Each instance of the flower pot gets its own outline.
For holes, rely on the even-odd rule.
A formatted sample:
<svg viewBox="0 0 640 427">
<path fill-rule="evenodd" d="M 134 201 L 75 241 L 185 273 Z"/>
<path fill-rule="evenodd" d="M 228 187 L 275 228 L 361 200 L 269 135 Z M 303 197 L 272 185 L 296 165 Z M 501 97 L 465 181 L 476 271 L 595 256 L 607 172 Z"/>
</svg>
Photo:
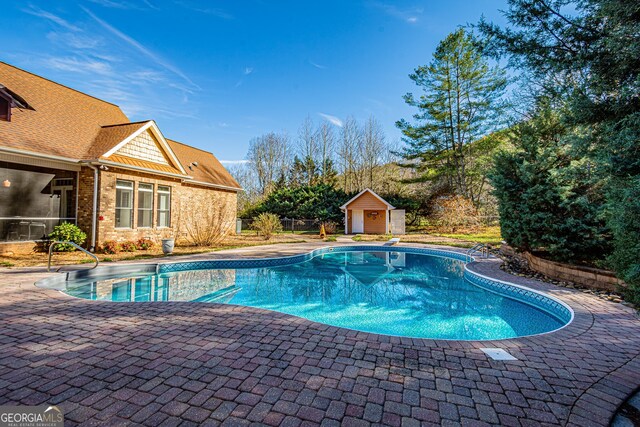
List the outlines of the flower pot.
<svg viewBox="0 0 640 427">
<path fill-rule="evenodd" d="M 162 250 L 164 254 L 170 254 L 172 253 L 174 249 L 175 239 L 171 238 L 169 239 L 162 239 Z"/>
</svg>

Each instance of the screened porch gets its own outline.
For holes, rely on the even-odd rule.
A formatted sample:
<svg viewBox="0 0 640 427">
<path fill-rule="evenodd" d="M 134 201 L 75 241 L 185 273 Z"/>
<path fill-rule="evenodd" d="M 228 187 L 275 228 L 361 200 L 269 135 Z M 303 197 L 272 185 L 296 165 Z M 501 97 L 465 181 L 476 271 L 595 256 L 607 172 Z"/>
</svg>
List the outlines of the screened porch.
<svg viewBox="0 0 640 427">
<path fill-rule="evenodd" d="M 0 242 L 38 241 L 45 239 L 55 226 L 63 222 L 76 223 L 77 201 L 77 172 L 71 171 L 2 162 L 0 166 Z"/>
</svg>

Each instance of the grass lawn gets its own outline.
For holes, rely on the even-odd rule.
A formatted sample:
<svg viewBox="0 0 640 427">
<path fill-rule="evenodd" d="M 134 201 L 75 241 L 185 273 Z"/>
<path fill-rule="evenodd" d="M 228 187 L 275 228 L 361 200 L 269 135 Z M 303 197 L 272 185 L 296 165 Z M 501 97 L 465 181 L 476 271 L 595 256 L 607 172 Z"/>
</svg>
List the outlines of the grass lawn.
<svg viewBox="0 0 640 427">
<path fill-rule="evenodd" d="M 435 231 L 428 233 L 433 236 L 442 237 L 478 243 L 490 244 L 494 246 L 499 246 L 502 240 L 500 226 L 492 226 L 490 227 L 486 227 L 476 230 L 465 232 L 441 232 Z"/>
<path fill-rule="evenodd" d="M 408 235 L 400 236 L 401 242 L 408 243 L 417 243 L 442 245 L 467 248 L 471 247 L 476 243 L 482 243 L 489 244 L 493 246 L 500 246 L 502 240 L 499 226 L 492 226 L 490 227 L 483 227 L 473 230 L 461 230 L 454 232 L 448 232 L 442 229 L 430 228 L 424 228 L 416 230 L 408 230 Z M 387 235 L 363 235 L 354 236 L 354 241 L 385 241 L 391 237 Z"/>
</svg>

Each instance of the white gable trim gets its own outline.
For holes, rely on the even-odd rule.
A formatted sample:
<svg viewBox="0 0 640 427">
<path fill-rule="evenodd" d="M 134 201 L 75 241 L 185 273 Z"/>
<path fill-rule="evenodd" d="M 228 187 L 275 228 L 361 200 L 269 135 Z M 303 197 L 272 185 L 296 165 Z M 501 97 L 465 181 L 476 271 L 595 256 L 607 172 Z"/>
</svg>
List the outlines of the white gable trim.
<svg viewBox="0 0 640 427">
<path fill-rule="evenodd" d="M 183 174 L 188 175 L 186 171 L 169 145 L 156 124 L 153 120 L 151 120 L 108 151 L 102 156 L 107 158 L 145 131 L 150 130 L 159 142 L 164 151 L 170 158 L 175 167 L 177 167 Z"/>
<path fill-rule="evenodd" d="M 347 207 L 347 206 L 360 197 L 365 193 L 368 192 L 376 198 L 387 206 L 389 211 L 396 208 L 390 204 L 374 192 L 368 188 L 366 188 L 363 190 L 339 208 L 344 211 Z"/>
</svg>

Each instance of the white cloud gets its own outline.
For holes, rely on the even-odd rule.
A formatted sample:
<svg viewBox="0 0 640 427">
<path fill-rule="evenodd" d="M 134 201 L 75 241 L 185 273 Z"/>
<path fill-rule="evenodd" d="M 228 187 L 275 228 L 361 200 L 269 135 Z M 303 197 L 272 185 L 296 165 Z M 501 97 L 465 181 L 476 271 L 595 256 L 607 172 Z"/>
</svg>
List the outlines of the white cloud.
<svg viewBox="0 0 640 427">
<path fill-rule="evenodd" d="M 44 18 L 60 26 L 72 31 L 81 31 L 80 28 L 70 23 L 64 19 L 52 13 L 43 10 L 35 6 L 31 5 L 27 9 L 23 9 L 24 12 L 32 15 Z"/>
<path fill-rule="evenodd" d="M 131 37 L 123 33 L 98 17 L 87 9 L 83 7 L 83 10 L 105 29 L 128 44 L 153 61 L 158 65 L 164 68 L 180 77 L 192 86 L 199 89 L 199 87 L 185 74 L 178 68 L 153 52 Z"/>
<path fill-rule="evenodd" d="M 229 165 L 246 164 L 251 162 L 248 160 L 220 160 L 220 164 L 221 163 L 224 165 Z"/>
<path fill-rule="evenodd" d="M 234 16 L 229 13 L 223 9 L 219 8 L 202 8 L 198 6 L 195 6 L 189 2 L 183 1 L 175 1 L 174 3 L 183 7 L 190 10 L 204 14 L 211 15 L 220 18 L 228 20 L 234 19 Z"/>
<path fill-rule="evenodd" d="M 309 59 L 308 63 L 316 68 L 321 69 L 326 69 L 327 67 L 323 65 L 316 63 L 310 60 Z"/>
<path fill-rule="evenodd" d="M 337 117 L 335 116 L 323 113 L 318 113 L 318 115 L 319 115 L 332 124 L 338 127 L 343 127 L 343 121 Z"/>
<path fill-rule="evenodd" d="M 396 6 L 392 4 L 387 4 L 380 2 L 371 2 L 370 5 L 374 7 L 382 10 L 388 15 L 404 21 L 410 24 L 414 24 L 419 21 L 419 17 L 423 12 L 423 8 L 417 8 L 401 9 Z"/>
<path fill-rule="evenodd" d="M 110 76 L 114 74 L 110 64 L 100 61 L 88 59 L 81 59 L 74 57 L 51 57 L 46 61 L 49 67 L 59 70 L 76 72 L 94 74 L 106 75 Z"/>
<path fill-rule="evenodd" d="M 244 75 L 249 75 L 253 73 L 254 69 L 255 68 L 249 67 L 245 67 L 244 71 L 243 72 Z"/>
<path fill-rule="evenodd" d="M 60 32 L 52 31 L 47 34 L 47 38 L 53 42 L 67 47 L 71 47 L 77 49 L 94 49 L 102 45 L 103 43 L 102 39 L 97 37 L 92 37 L 81 34 L 77 32 Z"/>
</svg>

